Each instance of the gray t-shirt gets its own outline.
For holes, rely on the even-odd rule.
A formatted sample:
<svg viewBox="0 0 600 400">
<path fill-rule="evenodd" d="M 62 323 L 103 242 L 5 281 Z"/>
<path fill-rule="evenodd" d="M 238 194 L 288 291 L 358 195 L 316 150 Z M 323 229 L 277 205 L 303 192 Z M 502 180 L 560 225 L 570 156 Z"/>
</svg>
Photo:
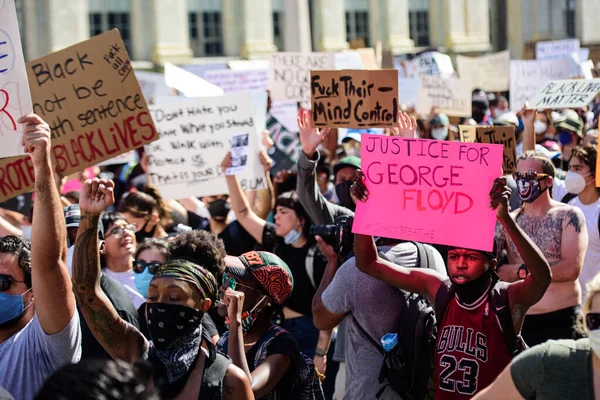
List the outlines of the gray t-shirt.
<svg viewBox="0 0 600 400">
<path fill-rule="evenodd" d="M 66 364 L 79 362 L 81 355 L 81 331 L 78 313 L 74 312 L 73 317 L 61 332 L 53 335 L 47 335 L 43 330 L 36 315 L 24 328 L 0 344 L 0 386 L 5 388 L 16 400 L 29 400 L 33 399 L 48 377 L 60 367 Z"/>
<path fill-rule="evenodd" d="M 569 340 L 549 341 L 531 348 L 518 356 L 512 361 L 510 369 L 512 378 L 518 391 L 524 399 L 549 400 L 575 399 L 580 400 L 594 400 L 594 391 L 592 357 L 589 341 L 586 337 L 577 341 Z"/>
<path fill-rule="evenodd" d="M 364 335 L 356 323 L 356 319 L 377 343 L 386 333 L 397 332 L 399 327 L 399 320 L 405 304 L 404 297 L 400 290 L 359 271 L 355 264 L 355 259 L 351 258 L 340 267 L 331 283 L 322 295 L 323 304 L 331 313 L 351 313 L 354 318 L 346 317 L 346 388 L 345 399 L 374 399 L 381 386 L 377 380 L 383 360 L 383 356 Z M 416 247 L 411 243 L 402 243 L 392 247 L 379 247 L 389 259 L 401 266 L 411 268 L 416 267 L 417 259 Z M 432 246 L 427 247 L 433 252 L 436 270 L 446 276 L 445 264 L 440 254 Z M 401 399 L 392 389 L 386 389 L 380 399 Z"/>
</svg>

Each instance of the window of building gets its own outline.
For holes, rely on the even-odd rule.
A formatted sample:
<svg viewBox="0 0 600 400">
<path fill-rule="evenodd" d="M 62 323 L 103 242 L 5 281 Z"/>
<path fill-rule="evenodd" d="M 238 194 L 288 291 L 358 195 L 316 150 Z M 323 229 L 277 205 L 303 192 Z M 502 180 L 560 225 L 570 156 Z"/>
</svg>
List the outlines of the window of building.
<svg viewBox="0 0 600 400">
<path fill-rule="evenodd" d="M 365 46 L 370 47 L 369 21 L 369 16 L 368 11 L 346 11 L 345 15 L 346 21 L 346 41 L 360 40 L 364 40 Z"/>
<path fill-rule="evenodd" d="M 188 0 L 188 11 L 189 33 L 191 46 L 194 52 L 195 56 L 222 56 L 224 53 L 222 12 L 218 1 L 196 0 Z"/>
<path fill-rule="evenodd" d="M 566 26 L 567 36 L 571 38 L 576 38 L 576 0 L 566 0 L 566 8 L 565 12 Z"/>
<path fill-rule="evenodd" d="M 283 21 L 282 20 L 282 13 L 274 10 L 273 15 L 273 35 L 274 43 L 278 50 L 283 50 L 283 44 L 282 25 Z"/>
<path fill-rule="evenodd" d="M 426 0 L 409 0 L 409 30 L 411 39 L 412 39 L 417 47 L 425 47 L 430 45 L 428 1 Z"/>
<path fill-rule="evenodd" d="M 123 41 L 129 53 L 131 53 L 131 24 L 129 0 L 110 1 L 96 0 L 89 0 L 89 15 L 90 37 L 92 37 L 114 28 L 118 29 L 121 35 Z"/>
</svg>

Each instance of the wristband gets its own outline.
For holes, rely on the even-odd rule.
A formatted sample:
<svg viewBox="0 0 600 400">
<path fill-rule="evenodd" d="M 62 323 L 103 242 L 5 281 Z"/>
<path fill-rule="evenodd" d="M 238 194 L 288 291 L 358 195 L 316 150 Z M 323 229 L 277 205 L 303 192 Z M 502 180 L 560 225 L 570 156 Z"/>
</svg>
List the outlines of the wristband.
<svg viewBox="0 0 600 400">
<path fill-rule="evenodd" d="M 327 352 L 322 349 L 318 348 L 316 348 L 315 352 L 315 356 L 322 357 L 326 356 Z"/>
</svg>

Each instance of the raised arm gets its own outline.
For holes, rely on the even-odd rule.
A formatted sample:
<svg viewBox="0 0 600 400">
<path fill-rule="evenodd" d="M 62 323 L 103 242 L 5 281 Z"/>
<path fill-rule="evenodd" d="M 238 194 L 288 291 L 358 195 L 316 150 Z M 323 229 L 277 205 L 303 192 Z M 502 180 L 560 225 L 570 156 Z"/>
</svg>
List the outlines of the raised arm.
<svg viewBox="0 0 600 400">
<path fill-rule="evenodd" d="M 237 220 L 242 226 L 258 243 L 262 243 L 263 232 L 266 221 L 257 216 L 254 212 L 245 194 L 242 189 L 238 179 L 235 175 L 227 175 L 226 180 L 232 207 L 236 215 Z M 231 164 L 231 153 L 228 153 L 221 164 L 222 169 L 224 173 Z"/>
<path fill-rule="evenodd" d="M 81 190 L 80 199 L 81 218 L 73 256 L 72 274 L 73 288 L 82 314 L 95 338 L 114 359 L 121 359 L 133 363 L 141 358 L 148 346 L 147 342 L 143 335 L 130 324 L 121 319 L 114 307 L 100 287 L 100 260 L 98 248 L 98 232 L 99 216 L 103 211 L 114 203 L 114 184 L 111 180 L 86 180 Z"/>
<path fill-rule="evenodd" d="M 21 118 L 18 122 L 25 125 L 23 141 L 25 152 L 29 153 L 34 167 L 35 177 L 34 187 L 36 206 L 34 207 L 31 240 L 32 286 L 35 298 L 36 314 L 45 333 L 49 335 L 61 332 L 68 324 L 76 310 L 76 306 L 66 265 L 66 228 L 58 191 L 55 185 L 50 150 L 50 127 L 36 114 L 31 114 Z"/>
<path fill-rule="evenodd" d="M 527 109 L 524 107 L 521 112 L 522 119 L 524 128 L 522 133 L 523 143 L 523 152 L 530 150 L 535 150 L 536 140 L 535 132 L 534 127 L 534 123 L 536 119 L 537 111 L 534 109 Z"/>
<path fill-rule="evenodd" d="M 275 203 L 274 190 L 269 171 L 273 163 L 273 161 L 263 149 L 259 154 L 260 161 L 264 168 L 265 172 L 265 177 L 266 187 L 258 192 L 258 200 L 254 202 L 254 210 L 258 217 L 264 220 L 268 218 L 270 212 L 274 209 Z"/>
</svg>

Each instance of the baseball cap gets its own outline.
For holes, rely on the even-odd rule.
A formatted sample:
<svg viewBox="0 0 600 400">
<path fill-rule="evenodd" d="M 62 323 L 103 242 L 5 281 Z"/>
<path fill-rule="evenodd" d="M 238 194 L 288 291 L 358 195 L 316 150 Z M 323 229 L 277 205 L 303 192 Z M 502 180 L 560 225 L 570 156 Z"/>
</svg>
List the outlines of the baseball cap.
<svg viewBox="0 0 600 400">
<path fill-rule="evenodd" d="M 293 277 L 291 271 L 285 262 L 276 255 L 268 252 L 258 251 L 253 251 L 242 254 L 240 257 L 226 256 L 225 261 L 227 273 L 240 278 L 248 280 L 257 281 L 263 288 L 264 292 L 272 298 L 277 304 L 281 304 L 288 298 L 292 291 L 294 286 Z"/>
<path fill-rule="evenodd" d="M 80 222 L 81 217 L 80 208 L 78 204 L 73 204 L 63 208 L 65 218 L 66 226 L 67 228 L 78 227 Z"/>
<path fill-rule="evenodd" d="M 346 134 L 346 136 L 342 139 L 342 143 L 345 143 L 352 139 L 360 143 L 361 141 L 361 133 L 359 132 L 350 132 Z"/>
<path fill-rule="evenodd" d="M 446 114 L 440 113 L 442 114 L 437 114 L 431 121 L 431 125 L 439 125 L 448 126 L 449 124 L 449 120 Z"/>
<path fill-rule="evenodd" d="M 519 125 L 519 120 L 517 116 L 514 112 L 506 112 L 494 120 L 494 123 L 507 123 L 512 124 L 518 127 Z"/>
<path fill-rule="evenodd" d="M 355 156 L 350 156 L 343 158 L 334 166 L 333 170 L 334 176 L 341 168 L 348 167 L 353 167 L 357 169 L 360 169 L 361 164 L 360 162 L 360 158 Z"/>
<path fill-rule="evenodd" d="M 482 106 L 486 109 L 490 108 L 489 107 L 489 101 L 487 96 L 484 91 L 478 90 L 480 91 L 474 91 L 472 95 L 472 103 L 478 104 Z"/>
</svg>

